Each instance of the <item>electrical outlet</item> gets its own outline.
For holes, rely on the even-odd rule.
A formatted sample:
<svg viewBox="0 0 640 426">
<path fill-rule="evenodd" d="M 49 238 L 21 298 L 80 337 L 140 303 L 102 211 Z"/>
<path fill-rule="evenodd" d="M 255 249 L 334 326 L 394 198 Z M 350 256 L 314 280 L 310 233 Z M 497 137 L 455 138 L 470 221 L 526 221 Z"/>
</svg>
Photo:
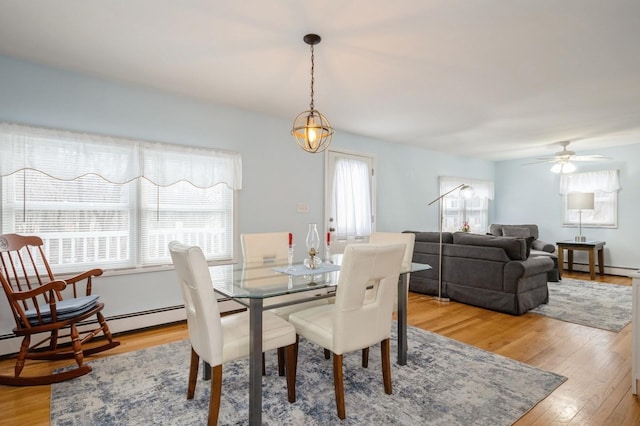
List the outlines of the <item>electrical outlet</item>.
<svg viewBox="0 0 640 426">
<path fill-rule="evenodd" d="M 298 203 L 297 206 L 297 213 L 301 214 L 305 214 L 309 212 L 309 207 L 307 203 Z"/>
</svg>

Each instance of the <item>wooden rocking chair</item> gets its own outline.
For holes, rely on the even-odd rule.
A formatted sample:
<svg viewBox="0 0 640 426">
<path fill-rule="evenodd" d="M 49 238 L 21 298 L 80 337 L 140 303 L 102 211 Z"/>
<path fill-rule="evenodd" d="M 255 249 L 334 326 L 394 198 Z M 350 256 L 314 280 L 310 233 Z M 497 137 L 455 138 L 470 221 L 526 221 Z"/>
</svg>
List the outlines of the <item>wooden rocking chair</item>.
<svg viewBox="0 0 640 426">
<path fill-rule="evenodd" d="M 98 303 L 98 296 L 91 294 L 93 277 L 102 275 L 103 270 L 93 269 L 68 279 L 60 280 L 54 277 L 44 252 L 42 239 L 36 236 L 23 236 L 16 234 L 0 234 L 0 281 L 5 292 L 17 326 L 12 331 L 18 336 L 24 336 L 18 355 L 13 376 L 0 375 L 0 384 L 13 386 L 42 385 L 64 381 L 89 373 L 92 368 L 84 363 L 84 356 L 103 351 L 119 345 L 119 341 L 114 341 L 102 313 L 103 303 Z M 42 360 L 75 359 L 77 367 L 65 371 L 39 376 L 21 376 L 26 359 Z M 83 345 L 101 332 L 108 340 L 99 346 L 84 348 Z M 64 298 L 62 291 L 68 286 L 72 286 L 65 294 L 72 290 L 70 297 Z M 79 331 L 79 323 L 84 322 L 81 327 L 90 326 L 91 330 Z M 94 315 L 97 316 L 97 325 L 87 320 Z M 82 283 L 86 283 L 84 295 L 79 293 Z M 31 345 L 32 336 L 41 340 Z"/>
</svg>

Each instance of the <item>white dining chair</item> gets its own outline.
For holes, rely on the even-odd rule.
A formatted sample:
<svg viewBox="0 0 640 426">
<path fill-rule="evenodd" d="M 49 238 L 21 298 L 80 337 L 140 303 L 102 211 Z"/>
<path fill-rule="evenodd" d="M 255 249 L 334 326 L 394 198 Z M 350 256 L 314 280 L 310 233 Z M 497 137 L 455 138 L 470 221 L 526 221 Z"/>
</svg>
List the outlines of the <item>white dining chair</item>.
<svg viewBox="0 0 640 426">
<path fill-rule="evenodd" d="M 210 276 L 208 265 L 200 248 L 196 246 L 188 246 L 173 240 L 169 245 L 169 249 L 183 295 L 187 317 L 188 330 L 191 347 L 191 358 L 187 394 L 187 399 L 193 399 L 195 391 L 200 357 L 211 366 L 211 390 L 208 425 L 217 425 L 222 388 L 222 363 L 249 356 L 250 350 L 249 341 L 250 337 L 249 316 L 248 311 L 221 317 Z M 263 350 L 286 348 L 287 377 L 288 401 L 292 403 L 296 401 L 295 384 L 294 352 L 296 336 L 294 327 L 286 321 L 268 312 L 263 313 Z"/>
<path fill-rule="evenodd" d="M 343 376 L 343 355 L 349 352 L 358 351 L 381 342 L 381 354 L 384 389 L 387 394 L 392 394 L 390 358 L 390 338 L 392 321 L 393 301 L 396 297 L 398 280 L 404 252 L 404 245 L 388 245 L 354 244 L 346 247 L 342 263 L 334 304 L 318 306 L 293 313 L 289 316 L 289 321 L 295 326 L 297 334 L 332 352 L 334 383 L 337 412 L 340 419 L 346 418 Z"/>
<path fill-rule="evenodd" d="M 402 262 L 402 270 L 411 270 L 415 241 L 415 233 L 404 233 L 382 232 L 373 232 L 368 239 L 370 244 L 405 244 L 405 249 Z M 397 312 L 398 303 L 397 298 L 394 304 L 394 313 Z M 408 274 L 406 278 L 410 278 Z M 406 293 L 403 297 L 407 297 Z M 398 297 L 402 297 L 402 295 L 398 295 Z M 408 292 L 408 285 L 407 290 Z"/>
<path fill-rule="evenodd" d="M 244 266 L 264 265 L 268 263 L 283 264 L 287 262 L 288 258 L 289 232 L 273 232 L 271 233 L 249 233 L 241 234 L 241 244 Z M 324 305 L 329 302 L 325 298 L 307 302 L 294 304 L 269 310 L 274 314 L 287 321 L 290 314 L 299 310 L 308 308 L 313 306 Z M 264 300 L 264 304 L 265 308 L 271 305 L 282 302 L 295 300 L 301 297 L 309 297 L 308 293 L 303 296 L 296 294 L 289 294 L 280 296 L 271 297 Z M 278 367 L 279 375 L 283 376 L 285 372 L 284 354 L 282 348 L 278 352 Z"/>
<path fill-rule="evenodd" d="M 402 264 L 402 270 L 410 270 L 411 267 L 415 242 L 415 234 L 411 233 L 374 232 L 369 236 L 369 244 L 404 244 L 405 248 Z M 368 368 L 369 348 L 364 348 L 362 351 L 362 367 Z M 393 313 L 397 313 L 398 307 L 398 298 L 403 296 L 398 294 L 394 303 Z M 408 297 L 408 285 L 407 287 L 407 293 L 405 293 L 404 298 Z M 325 358 L 329 360 L 329 355 L 325 353 Z M 409 279 L 409 274 L 407 274 L 407 279 Z"/>
</svg>

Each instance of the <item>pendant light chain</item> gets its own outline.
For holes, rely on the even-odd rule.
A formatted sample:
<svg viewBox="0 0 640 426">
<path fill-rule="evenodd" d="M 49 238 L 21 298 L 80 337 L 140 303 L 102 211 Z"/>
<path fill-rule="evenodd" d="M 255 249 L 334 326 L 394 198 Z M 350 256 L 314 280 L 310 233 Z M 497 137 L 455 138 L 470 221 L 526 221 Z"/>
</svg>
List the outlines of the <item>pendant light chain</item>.
<svg viewBox="0 0 640 426">
<path fill-rule="evenodd" d="M 310 110 L 314 111 L 314 66 L 315 68 L 314 59 L 314 46 L 310 44 L 311 56 L 311 82 L 310 86 L 311 92 L 310 90 L 311 97 L 310 106 Z"/>
</svg>

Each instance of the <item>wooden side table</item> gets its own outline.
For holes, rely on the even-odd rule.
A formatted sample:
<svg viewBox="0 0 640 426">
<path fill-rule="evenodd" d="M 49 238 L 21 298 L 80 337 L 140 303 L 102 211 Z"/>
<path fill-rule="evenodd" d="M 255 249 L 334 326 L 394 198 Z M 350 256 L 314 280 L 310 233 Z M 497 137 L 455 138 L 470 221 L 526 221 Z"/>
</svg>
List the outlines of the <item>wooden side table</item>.
<svg viewBox="0 0 640 426">
<path fill-rule="evenodd" d="M 570 240 L 557 242 L 556 244 L 558 248 L 558 259 L 559 269 L 562 269 L 564 264 L 564 250 L 567 249 L 568 259 L 568 271 L 573 271 L 573 250 L 586 251 L 589 253 L 589 265 L 590 279 L 595 281 L 595 257 L 597 252 L 599 271 L 600 275 L 604 275 L 604 255 L 603 248 L 606 242 L 602 241 L 592 241 L 578 242 Z"/>
</svg>

